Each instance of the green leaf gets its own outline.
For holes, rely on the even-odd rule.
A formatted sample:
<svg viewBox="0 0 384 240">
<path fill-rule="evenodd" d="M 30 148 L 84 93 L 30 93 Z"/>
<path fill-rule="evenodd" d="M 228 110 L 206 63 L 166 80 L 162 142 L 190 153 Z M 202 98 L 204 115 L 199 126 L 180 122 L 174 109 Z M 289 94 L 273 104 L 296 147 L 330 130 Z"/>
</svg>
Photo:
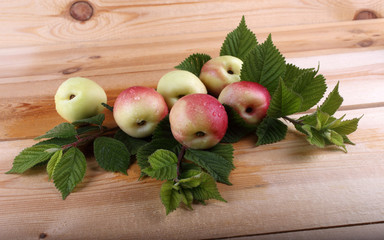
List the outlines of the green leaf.
<svg viewBox="0 0 384 240">
<path fill-rule="evenodd" d="M 286 87 L 284 81 L 280 80 L 278 87 L 272 97 L 269 108 L 268 107 L 267 115 L 274 118 L 277 118 L 289 115 L 300 111 L 302 104 L 302 100 L 301 96 L 294 92 L 290 89 Z"/>
<path fill-rule="evenodd" d="M 316 116 L 316 124 L 315 128 L 320 131 L 320 130 L 324 129 L 324 128 L 327 124 L 330 117 L 328 114 L 323 112 L 318 109 L 316 113 L 317 113 Z"/>
<path fill-rule="evenodd" d="M 183 188 L 194 188 L 200 185 L 201 183 L 201 175 L 202 171 L 192 170 L 190 170 L 187 172 L 182 177 L 188 176 L 188 178 L 184 178 L 180 180 L 179 179 L 179 183 L 182 187 Z"/>
<path fill-rule="evenodd" d="M 182 202 L 190 209 L 193 210 L 192 205 L 193 199 L 193 195 L 191 190 L 187 189 L 181 189 L 180 193 L 181 193 L 182 198 Z"/>
<path fill-rule="evenodd" d="M 101 126 L 105 119 L 105 114 L 101 113 L 102 114 L 99 114 L 89 118 L 79 120 L 72 122 L 73 125 L 78 126 L 86 124 L 92 124 L 96 125 Z"/>
<path fill-rule="evenodd" d="M 99 165 L 104 169 L 108 171 L 117 171 L 127 175 L 127 170 L 130 164 L 130 159 L 131 155 L 128 150 L 123 143 L 115 139 L 108 137 L 97 137 L 94 142 L 94 152 L 95 158 Z"/>
<path fill-rule="evenodd" d="M 338 127 L 331 129 L 342 135 L 348 135 L 356 131 L 358 126 L 358 123 L 362 117 L 358 118 L 356 118 L 348 120 L 342 121 Z"/>
<path fill-rule="evenodd" d="M 204 202 L 205 200 L 214 199 L 221 201 L 226 202 L 226 200 L 222 198 L 222 197 L 219 192 L 214 178 L 208 174 L 203 172 L 202 171 L 200 178 L 201 179 L 201 183 L 198 187 L 192 188 L 190 189 L 193 195 L 193 198 L 199 201 L 200 201 Z"/>
<path fill-rule="evenodd" d="M 46 168 L 48 175 L 50 181 L 53 175 L 56 164 L 61 160 L 63 154 L 63 150 L 57 150 L 50 159 L 48 163 Z"/>
<path fill-rule="evenodd" d="M 153 133 L 153 139 L 163 139 L 166 141 L 171 141 L 176 144 L 177 141 L 174 138 L 172 134 L 169 119 L 169 115 L 168 115 L 162 119 L 158 124 L 155 129 Z"/>
<path fill-rule="evenodd" d="M 347 136 L 343 135 L 343 142 L 346 144 L 354 145 L 356 144 L 352 142 Z"/>
<path fill-rule="evenodd" d="M 209 149 L 208 150 L 208 151 L 216 154 L 219 155 L 225 159 L 232 165 L 232 169 L 235 169 L 235 167 L 233 163 L 234 156 L 233 155 L 234 150 L 233 145 L 229 144 L 218 144 L 213 147 Z"/>
<path fill-rule="evenodd" d="M 49 159 L 57 150 L 61 149 L 60 146 L 52 144 L 47 144 L 45 145 L 39 145 L 30 147 L 23 150 L 16 156 L 14 160 L 12 169 L 5 173 L 8 173 L 6 174 L 15 173 L 22 173 L 39 163 L 43 162 Z"/>
<path fill-rule="evenodd" d="M 130 136 L 120 129 L 115 133 L 114 138 L 117 140 L 123 143 L 126 147 L 131 155 L 136 155 L 139 148 L 143 146 L 149 142 L 144 139 L 140 138 L 134 138 Z"/>
<path fill-rule="evenodd" d="M 148 161 L 149 156 L 159 149 L 164 149 L 169 150 L 177 154 L 182 145 L 177 142 L 171 140 L 165 141 L 166 140 L 161 138 L 159 139 L 155 139 L 139 148 L 139 149 L 136 156 L 138 165 L 140 166 L 141 170 L 142 170 L 150 166 L 149 162 Z"/>
<path fill-rule="evenodd" d="M 189 71 L 198 77 L 199 77 L 201 70 L 202 66 L 212 58 L 209 55 L 205 54 L 195 53 L 186 58 L 184 61 L 177 66 L 175 66 L 176 69 Z"/>
<path fill-rule="evenodd" d="M 340 95 L 338 91 L 339 86 L 339 82 L 338 82 L 334 89 L 330 92 L 328 96 L 321 106 L 320 105 L 320 110 L 331 115 L 332 115 L 338 110 L 341 105 L 343 101 L 343 99 Z"/>
<path fill-rule="evenodd" d="M 289 63 L 290 64 L 286 64 L 286 70 L 284 78 L 284 82 L 288 88 L 291 88 L 294 82 L 302 75 L 307 72 L 313 71 L 316 70 L 312 68 L 308 69 L 302 69 L 294 65 Z"/>
<path fill-rule="evenodd" d="M 184 157 L 188 160 L 192 161 L 206 170 L 213 176 L 215 180 L 226 184 L 231 185 L 228 178 L 230 173 L 233 168 L 233 164 L 218 154 L 204 150 L 188 149 L 187 150 Z"/>
<path fill-rule="evenodd" d="M 87 126 L 80 127 L 76 129 L 77 133 L 77 135 L 80 135 L 91 132 L 100 131 L 100 126 L 86 125 Z"/>
<path fill-rule="evenodd" d="M 148 161 L 150 165 L 150 167 L 148 167 L 142 170 L 143 172 L 153 178 L 155 178 L 158 180 L 171 180 L 177 178 L 177 165 L 178 159 L 175 153 L 172 152 L 168 150 L 160 149 L 156 150 L 153 154 L 149 156 Z"/>
<path fill-rule="evenodd" d="M 43 145 L 52 144 L 57 145 L 61 147 L 75 142 L 77 141 L 77 138 L 74 136 L 67 138 L 53 138 L 38 142 L 33 146 Z"/>
<path fill-rule="evenodd" d="M 86 170 L 86 159 L 84 155 L 78 148 L 73 147 L 68 149 L 67 153 L 64 153 L 60 161 L 56 165 L 54 170 L 53 177 L 54 183 L 56 187 L 62 194 L 63 200 L 71 193 L 77 184 L 81 182 L 84 177 Z"/>
<path fill-rule="evenodd" d="M 277 119 L 266 116 L 260 124 L 256 132 L 257 137 L 258 135 L 258 140 L 256 144 L 257 146 L 261 145 L 274 143 L 282 140 L 285 138 L 288 128 L 284 123 Z"/>
<path fill-rule="evenodd" d="M 345 149 L 345 147 L 343 137 L 344 136 L 342 136 L 336 132 L 332 130 L 327 130 L 324 134 L 329 141 L 337 146 L 344 146 Z"/>
<path fill-rule="evenodd" d="M 61 123 L 50 130 L 43 135 L 35 138 L 35 140 L 37 140 L 45 138 L 69 138 L 75 136 L 76 136 L 77 133 L 75 129 L 75 126 L 69 123 Z"/>
<path fill-rule="evenodd" d="M 237 142 L 244 137 L 256 131 L 257 127 L 257 125 L 253 125 L 246 123 L 242 117 L 231 107 L 228 105 L 224 104 L 224 106 L 228 116 L 228 127 L 225 135 L 221 141 L 221 142 L 226 143 L 235 143 Z"/>
<path fill-rule="evenodd" d="M 243 16 L 240 23 L 237 28 L 228 34 L 221 48 L 220 52 L 220 56 L 230 55 L 238 58 L 244 61 L 251 50 L 255 48 L 258 43 L 255 34 L 247 27 L 244 16 Z"/>
<path fill-rule="evenodd" d="M 308 125 L 303 125 L 302 128 L 305 132 L 307 135 L 307 141 L 311 144 L 321 148 L 324 148 L 325 146 L 325 139 L 322 133 L 317 130 L 314 128 Z"/>
<path fill-rule="evenodd" d="M 175 189 L 174 188 L 174 182 L 172 181 L 167 181 L 162 184 L 162 186 L 160 192 L 161 201 L 165 207 L 166 209 L 166 213 L 167 215 L 173 211 L 179 206 L 181 201 L 182 201 L 182 195 Z"/>
<path fill-rule="evenodd" d="M 298 77 L 292 86 L 292 90 L 298 94 L 302 97 L 302 105 L 299 111 L 302 112 L 308 110 L 319 102 L 323 96 L 325 92 L 327 87 L 325 83 L 325 79 L 323 75 L 317 75 L 316 77 L 316 72 L 308 71 Z"/>
<path fill-rule="evenodd" d="M 284 77 L 284 74 L 286 70 L 285 59 L 274 45 L 272 41 L 271 35 L 270 34 L 263 44 L 256 46 L 249 54 L 242 66 L 240 78 L 244 81 L 256 82 L 262 85 L 267 88 L 271 95 L 274 93 L 279 84 L 279 80 Z"/>
</svg>

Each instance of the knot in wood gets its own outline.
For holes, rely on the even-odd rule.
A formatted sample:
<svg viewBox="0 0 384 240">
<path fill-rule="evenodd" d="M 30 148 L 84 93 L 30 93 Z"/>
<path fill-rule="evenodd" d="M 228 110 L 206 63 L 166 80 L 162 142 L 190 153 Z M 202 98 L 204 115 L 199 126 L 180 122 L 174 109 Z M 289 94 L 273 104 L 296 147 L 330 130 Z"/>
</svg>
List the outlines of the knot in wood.
<svg viewBox="0 0 384 240">
<path fill-rule="evenodd" d="M 355 15 L 353 20 L 361 20 L 374 19 L 378 18 L 378 17 L 375 12 L 374 12 L 370 10 L 364 10 L 357 12 Z"/>
<path fill-rule="evenodd" d="M 92 17 L 93 13 L 93 8 L 92 6 L 89 2 L 85 1 L 78 1 L 74 3 L 73 3 L 70 8 L 70 15 L 76 20 L 81 21 L 85 21 L 89 20 Z"/>
</svg>

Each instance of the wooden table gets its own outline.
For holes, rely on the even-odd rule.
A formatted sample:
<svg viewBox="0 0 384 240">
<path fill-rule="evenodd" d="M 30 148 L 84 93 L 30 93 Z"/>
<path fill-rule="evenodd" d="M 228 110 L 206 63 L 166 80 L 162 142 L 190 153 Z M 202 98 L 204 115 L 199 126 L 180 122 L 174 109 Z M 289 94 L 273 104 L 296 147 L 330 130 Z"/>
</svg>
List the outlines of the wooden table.
<svg viewBox="0 0 384 240">
<path fill-rule="evenodd" d="M 0 239 L 203 239 L 222 238 L 245 239 L 384 239 L 384 19 L 384 2 L 379 0 L 324 1 L 279 0 L 267 1 L 175 1 L 116 1 L 92 0 L 89 12 L 69 12 L 73 1 L 18 0 L 0 2 L 0 225 Z M 190 54 L 197 52 L 218 56 L 221 44 L 227 34 L 237 26 L 243 14 L 248 25 L 262 42 L 270 32 L 274 42 L 288 60 L 302 67 L 316 67 L 320 61 L 320 73 L 325 74 L 330 91 L 339 80 L 344 103 L 338 115 L 347 114 L 347 119 L 364 115 L 357 131 L 350 136 L 357 146 L 348 146 L 349 154 L 331 148 L 319 149 L 311 146 L 291 127 L 285 140 L 275 144 L 258 147 L 253 147 L 254 139 L 249 138 L 235 144 L 235 170 L 229 175 L 233 186 L 219 185 L 219 189 L 228 203 L 209 201 L 207 206 L 195 205 L 194 212 L 181 208 L 167 216 L 159 198 L 160 181 L 149 180 L 137 181 L 140 169 L 135 163 L 129 170 L 127 176 L 102 170 L 92 157 L 88 157 L 88 168 L 83 182 L 64 202 L 43 168 L 37 168 L 20 175 L 3 174 L 11 168 L 13 159 L 22 149 L 35 143 L 33 139 L 62 121 L 55 111 L 53 97 L 59 84 L 68 77 L 77 76 L 89 77 L 105 88 L 111 105 L 120 91 L 132 85 L 156 86 L 158 79 Z M 107 113 L 107 125 L 114 126 L 112 116 Z"/>
</svg>

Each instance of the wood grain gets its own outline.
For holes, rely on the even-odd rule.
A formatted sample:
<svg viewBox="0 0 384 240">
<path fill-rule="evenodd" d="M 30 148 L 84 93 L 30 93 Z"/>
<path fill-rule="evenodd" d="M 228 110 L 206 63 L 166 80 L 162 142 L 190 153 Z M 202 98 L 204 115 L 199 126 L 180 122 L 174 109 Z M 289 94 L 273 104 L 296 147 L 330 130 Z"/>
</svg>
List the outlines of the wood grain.
<svg viewBox="0 0 384 240">
<path fill-rule="evenodd" d="M 379 0 L 330 1 L 326 0 L 224 1 L 206 0 L 158 1 L 90 0 L 94 15 L 87 21 L 77 21 L 70 16 L 69 9 L 74 1 L 17 0 L 0 2 L 0 239 L 211 239 L 218 238 L 251 239 L 382 239 L 384 218 L 384 126 L 384 18 L 384 2 Z M 159 198 L 160 181 L 148 179 L 138 181 L 140 170 L 136 163 L 132 165 L 127 176 L 102 170 L 97 164 L 91 153 L 87 153 L 87 170 L 85 179 L 64 202 L 42 167 L 37 167 L 21 175 L 3 174 L 11 168 L 13 159 L 22 149 L 35 143 L 32 139 L 63 121 L 55 111 L 53 97 L 58 86 L 68 77 L 77 76 L 89 77 L 99 83 L 107 92 L 109 105 L 113 105 L 116 96 L 125 88 L 135 85 L 155 87 L 158 79 L 190 54 L 199 52 L 217 56 L 226 34 L 237 26 L 243 14 L 260 43 L 272 32 L 273 41 L 288 61 L 302 67 L 316 67 L 320 64 L 320 73 L 325 75 L 330 91 L 339 80 L 344 103 L 338 115 L 347 114 L 346 119 L 363 116 L 358 130 L 349 137 L 357 144 L 349 147 L 347 154 L 332 148 L 318 149 L 309 145 L 303 137 L 290 126 L 286 139 L 276 144 L 254 147 L 255 139 L 250 137 L 235 144 L 235 169 L 229 177 L 234 186 L 219 185 L 219 189 L 228 204 L 212 200 L 206 206 L 194 205 L 194 211 L 181 208 L 167 216 Z M 107 126 L 115 126 L 111 113 L 107 112 Z"/>
<path fill-rule="evenodd" d="M 3 24 L 0 27 L 2 34 L 0 41 L 0 47 L 53 44 L 70 42 L 99 41 L 106 41 L 159 36 L 166 36 L 206 32 L 229 31 L 233 29 L 232 23 L 237 23 L 242 15 L 246 15 L 252 29 L 268 27 L 301 25 L 347 21 L 352 20 L 360 10 L 370 10 L 379 16 L 384 15 L 384 9 L 380 1 L 375 0 L 365 1 L 354 0 L 346 1 L 339 0 L 335 1 L 318 0 L 312 1 L 292 0 L 294 1 L 280 0 L 271 2 L 265 1 L 232 1 L 228 0 L 222 1 L 209 0 L 199 1 L 160 1 L 156 0 L 140 1 L 115 1 L 95 0 L 90 1 L 94 9 L 94 16 L 86 22 L 75 21 L 69 14 L 69 9 L 73 1 L 69 0 L 48 1 L 40 0 L 20 0 L 12 3 L 4 1 L 0 2 L 0 20 Z"/>
</svg>

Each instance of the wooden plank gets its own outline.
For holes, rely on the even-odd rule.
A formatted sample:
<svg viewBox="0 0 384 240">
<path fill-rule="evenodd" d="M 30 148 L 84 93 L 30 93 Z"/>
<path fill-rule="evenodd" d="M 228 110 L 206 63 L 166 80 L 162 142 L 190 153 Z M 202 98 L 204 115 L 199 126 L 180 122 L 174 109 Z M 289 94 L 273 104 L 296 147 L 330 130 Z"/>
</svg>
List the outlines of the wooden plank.
<svg viewBox="0 0 384 240">
<path fill-rule="evenodd" d="M 0 41 L 0 47 L 42 45 L 71 42 L 98 41 L 105 41 L 162 36 L 207 32 L 224 31 L 232 30 L 233 24 L 238 22 L 242 15 L 246 15 L 249 26 L 253 29 L 268 27 L 303 25 L 347 21 L 351 21 L 360 10 L 369 10 L 373 15 L 380 17 L 384 15 L 384 6 L 376 1 L 361 1 L 357 0 L 343 1 L 325 1 L 321 0 L 311 1 L 292 0 L 258 1 L 247 0 L 239 1 L 231 1 L 227 0 L 218 2 L 210 0 L 200 1 L 178 1 L 174 0 L 165 2 L 157 0 L 141 1 L 126 1 L 116 0 L 112 1 L 94 0 L 90 1 L 94 10 L 94 16 L 86 22 L 80 22 L 73 19 L 68 12 L 73 1 L 69 0 L 48 1 L 40 0 L 18 0 L 11 3 L 6 1 L 0 1 L 0 30 L 2 34 Z"/>
<path fill-rule="evenodd" d="M 322 240 L 372 240 L 382 240 L 384 235 L 384 223 L 376 223 L 378 224 L 370 223 L 372 224 L 361 225 L 357 225 L 320 229 L 311 229 L 302 231 L 298 231 L 283 233 L 266 234 L 255 236 L 246 236 L 230 238 L 230 239 L 235 240 L 284 240 L 288 239 L 303 240 L 311 239 Z"/>
<path fill-rule="evenodd" d="M 347 113 L 347 119 L 365 114 L 356 133 L 351 134 L 351 138 L 357 145 L 348 147 L 349 154 L 331 149 L 318 149 L 308 145 L 301 135 L 290 131 L 284 141 L 267 146 L 253 147 L 254 139 L 247 139 L 235 144 L 235 168 L 230 177 L 233 186 L 219 185 L 219 189 L 228 203 L 209 201 L 207 206 L 194 205 L 195 211 L 180 209 L 167 216 L 158 196 L 161 182 L 152 180 L 137 181 L 139 170 L 135 163 L 129 170 L 127 176 L 106 172 L 100 169 L 92 158 L 88 158 L 88 166 L 85 181 L 64 202 L 52 183 L 48 182 L 43 168 L 38 168 L 21 175 L 0 175 L 0 239 L 36 239 L 42 232 L 55 239 L 114 239 L 118 238 L 133 239 L 141 238 L 146 239 L 156 238 L 167 239 L 196 239 L 251 235 L 278 232 L 293 231 L 317 228 L 384 221 L 384 191 L 382 187 L 384 183 L 384 129 L 382 124 L 384 120 L 384 108 L 361 109 L 339 113 Z M 23 148 L 32 144 L 32 140 L 0 141 L 0 173 L 7 171 L 11 166 L 13 157 Z"/>
<path fill-rule="evenodd" d="M 302 67 L 317 67 L 320 60 L 320 73 L 323 73 L 327 79 L 327 84 L 329 85 L 328 92 L 331 91 L 338 81 L 340 81 L 340 93 L 344 98 L 344 102 L 343 106 L 349 109 L 365 107 L 380 106 L 384 106 L 384 98 L 382 94 L 384 87 L 384 50 L 372 51 L 297 58 L 287 59 L 288 62 L 292 62 Z M 0 120 L 0 139 L 4 140 L 8 139 L 31 138 L 41 135 L 54 126 L 63 121 L 55 110 L 53 97 L 57 88 L 64 79 L 58 79 L 54 80 L 36 81 L 31 80 L 24 82 L 9 83 L 0 84 L 0 107 L 1 111 Z M 135 65 L 139 68 L 143 68 L 142 72 L 134 72 L 115 75 L 108 70 L 101 76 L 93 76 L 90 78 L 101 84 L 107 90 L 108 102 L 112 106 L 118 93 L 129 86 L 142 85 L 156 87 L 156 83 L 166 71 L 162 70 L 149 71 L 151 65 Z M 107 126 L 114 126 L 113 118 L 109 111 L 104 111 L 107 115 Z M 95 67 L 99 64 L 103 67 L 103 63 L 93 63 Z M 39 122 L 35 121 L 37 113 L 39 116 Z M 356 91 L 356 85 L 360 84 L 359 91 Z M 160 60 L 158 66 L 162 66 Z M 366 96 L 369 91 L 369 97 Z M 171 71 L 170 67 L 167 71 Z M 111 76 L 107 76 L 108 72 Z M 24 131 L 28 128 L 28 132 Z"/>
</svg>

